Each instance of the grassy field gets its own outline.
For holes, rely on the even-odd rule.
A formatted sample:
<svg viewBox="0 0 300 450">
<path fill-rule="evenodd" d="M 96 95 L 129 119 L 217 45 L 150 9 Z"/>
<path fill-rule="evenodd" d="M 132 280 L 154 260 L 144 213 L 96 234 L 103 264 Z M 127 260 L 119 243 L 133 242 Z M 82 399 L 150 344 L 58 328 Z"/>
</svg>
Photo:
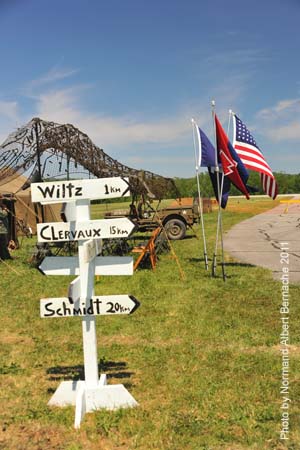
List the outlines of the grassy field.
<svg viewBox="0 0 300 450">
<path fill-rule="evenodd" d="M 80 430 L 73 430 L 74 408 L 50 408 L 46 404 L 61 381 L 82 378 L 83 366 L 81 322 L 79 318 L 40 319 L 39 314 L 39 298 L 66 296 L 71 277 L 45 277 L 27 263 L 35 240 L 24 239 L 21 249 L 15 252 L 16 259 L 0 266 L 1 349 L 0 354 L 1 411 L 0 448 L 27 450 L 112 450 L 117 449 L 164 450 L 193 450 L 300 449 L 300 356 L 299 286 L 290 286 L 291 311 L 290 316 L 291 339 L 290 364 L 290 438 L 285 445 L 279 438 L 282 414 L 280 388 L 281 382 L 280 323 L 281 284 L 273 280 L 268 270 L 237 263 L 226 255 L 228 280 L 224 283 L 220 277 L 214 279 L 204 270 L 201 241 L 190 234 L 188 238 L 173 245 L 185 277 L 181 278 L 176 262 L 170 253 L 161 256 L 155 272 L 148 269 L 140 269 L 131 277 L 102 277 L 95 282 L 96 294 L 132 294 L 140 300 L 142 306 L 131 316 L 97 318 L 98 352 L 101 373 L 108 373 L 110 383 L 123 383 L 139 403 L 139 407 L 115 412 L 99 411 L 86 415 Z M 240 199 L 231 202 L 223 217 L 225 230 L 241 220 L 275 205 L 267 199 L 246 201 Z M 210 257 L 214 251 L 216 212 L 205 215 Z M 95 206 L 93 217 L 100 213 Z M 200 230 L 196 227 L 196 234 L 200 237 Z"/>
</svg>

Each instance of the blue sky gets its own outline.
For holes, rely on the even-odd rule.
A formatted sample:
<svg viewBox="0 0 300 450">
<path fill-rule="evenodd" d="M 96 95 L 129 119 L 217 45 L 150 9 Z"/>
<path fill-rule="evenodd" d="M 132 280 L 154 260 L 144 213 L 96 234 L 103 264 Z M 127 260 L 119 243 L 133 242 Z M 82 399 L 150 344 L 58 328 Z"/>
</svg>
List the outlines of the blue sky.
<svg viewBox="0 0 300 450">
<path fill-rule="evenodd" d="M 79 0 L 0 0 L 0 142 L 11 132 L 36 116 L 60 123 L 72 123 L 90 136 L 94 143 L 104 149 L 109 155 L 134 168 L 149 170 L 167 176 L 189 177 L 194 175 L 194 155 L 192 131 L 190 119 L 194 118 L 212 140 L 211 99 L 216 100 L 216 111 L 227 131 L 228 109 L 234 110 L 251 131 L 273 170 L 294 173 L 300 172 L 299 144 L 300 140 L 300 0 L 254 0 L 247 2 L 232 0 L 151 0 Z"/>
</svg>

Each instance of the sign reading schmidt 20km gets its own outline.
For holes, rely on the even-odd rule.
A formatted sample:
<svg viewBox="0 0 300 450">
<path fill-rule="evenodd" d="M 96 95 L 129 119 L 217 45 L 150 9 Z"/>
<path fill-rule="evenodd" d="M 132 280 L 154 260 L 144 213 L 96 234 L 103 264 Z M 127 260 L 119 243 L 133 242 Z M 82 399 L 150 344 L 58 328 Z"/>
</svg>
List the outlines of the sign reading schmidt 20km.
<svg viewBox="0 0 300 450">
<path fill-rule="evenodd" d="M 125 197 L 130 195 L 128 179 L 118 177 L 112 178 L 74 180 L 37 183 L 31 183 L 32 202 L 48 203 L 74 201 L 84 199 L 97 199 Z"/>
<path fill-rule="evenodd" d="M 40 306 L 40 315 L 45 318 L 54 317 L 70 317 L 96 315 L 120 315 L 132 314 L 140 305 L 139 301 L 132 295 L 111 295 L 109 296 L 92 296 L 88 305 L 83 301 L 74 301 L 69 298 L 57 298 L 41 299 Z"/>
</svg>

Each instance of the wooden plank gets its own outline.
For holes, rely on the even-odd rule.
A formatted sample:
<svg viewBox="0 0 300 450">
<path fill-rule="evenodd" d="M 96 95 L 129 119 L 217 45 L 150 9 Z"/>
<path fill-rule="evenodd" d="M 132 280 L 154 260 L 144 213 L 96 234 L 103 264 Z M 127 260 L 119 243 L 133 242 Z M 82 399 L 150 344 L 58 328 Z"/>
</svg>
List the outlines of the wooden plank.
<svg viewBox="0 0 300 450">
<path fill-rule="evenodd" d="M 98 253 L 100 253 L 101 249 L 101 239 L 96 239 L 98 240 L 91 240 L 84 242 L 83 247 L 84 248 L 83 253 L 83 258 L 84 262 L 89 262 L 94 258 L 95 258 Z"/>
<path fill-rule="evenodd" d="M 80 299 L 81 287 L 80 280 L 80 276 L 77 276 L 70 284 L 68 290 L 68 298 L 73 300 L 74 301 Z"/>
<path fill-rule="evenodd" d="M 105 276 L 114 275 L 133 275 L 133 258 L 125 256 L 97 256 L 95 259 L 95 275 Z M 79 265 L 78 256 L 72 256 L 66 257 L 55 256 L 44 258 L 44 259 L 38 269 L 45 275 L 79 275 Z"/>
</svg>

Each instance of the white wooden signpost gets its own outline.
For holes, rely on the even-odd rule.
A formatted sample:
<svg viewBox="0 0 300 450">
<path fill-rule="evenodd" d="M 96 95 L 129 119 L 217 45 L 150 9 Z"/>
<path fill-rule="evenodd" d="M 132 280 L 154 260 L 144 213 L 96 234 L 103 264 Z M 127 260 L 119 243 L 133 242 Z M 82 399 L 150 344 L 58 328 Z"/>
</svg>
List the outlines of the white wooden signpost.
<svg viewBox="0 0 300 450">
<path fill-rule="evenodd" d="M 94 296 L 94 275 L 133 275 L 133 261 L 131 257 L 109 257 L 97 256 L 101 249 L 102 239 L 128 237 L 134 229 L 134 225 L 128 218 L 100 220 L 90 220 L 90 199 L 113 198 L 130 195 L 127 179 L 118 177 L 101 179 L 57 181 L 44 183 L 36 183 L 31 185 L 32 201 L 45 204 L 61 202 L 68 202 L 65 211 L 66 222 L 58 222 L 38 224 L 37 233 L 39 242 L 54 242 L 78 240 L 78 256 L 62 257 L 46 257 L 38 270 L 47 275 L 78 275 L 70 284 L 67 297 L 40 299 L 40 314 L 42 318 L 73 317 L 81 316 L 82 322 L 85 381 L 63 381 L 47 404 L 59 406 L 75 405 L 75 428 L 79 427 L 85 413 L 102 408 L 113 409 L 137 406 L 137 402 L 123 385 L 107 385 L 105 373 L 99 377 L 98 367 L 96 328 L 96 315 L 125 315 L 132 314 L 138 307 L 140 302 L 131 295 L 116 295 Z"/>
</svg>

